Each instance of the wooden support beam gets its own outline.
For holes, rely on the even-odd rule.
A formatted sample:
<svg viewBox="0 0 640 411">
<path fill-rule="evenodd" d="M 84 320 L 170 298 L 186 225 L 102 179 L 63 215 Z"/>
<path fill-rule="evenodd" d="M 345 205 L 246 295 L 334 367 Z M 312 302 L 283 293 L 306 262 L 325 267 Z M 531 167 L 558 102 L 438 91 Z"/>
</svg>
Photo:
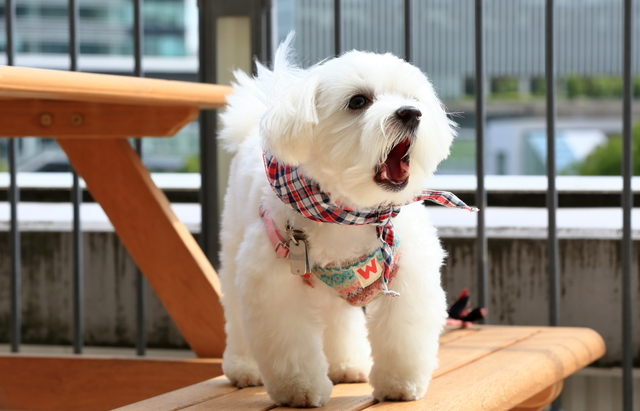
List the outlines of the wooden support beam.
<svg viewBox="0 0 640 411">
<path fill-rule="evenodd" d="M 104 411 L 136 402 L 194 384 L 222 374 L 221 359 L 153 359 L 116 357 L 78 356 L 63 356 L 51 357 L 4 354 L 0 356 L 0 409 L 5 410 L 38 411 Z"/>
<path fill-rule="evenodd" d="M 42 137 L 87 138 L 92 135 L 98 138 L 118 138 L 140 136 L 172 136 L 187 124 L 197 118 L 199 111 L 198 107 L 192 106 L 138 106 L 122 104 L 23 99 L 0 99 L 0 135 L 10 137 L 38 136 Z"/>
<path fill-rule="evenodd" d="M 117 234 L 151 285 L 190 346 L 199 357 L 220 358 L 224 349 L 225 339 L 223 310 L 219 300 L 221 292 L 219 280 L 213 268 L 191 234 L 175 215 L 168 200 L 152 181 L 149 173 L 126 140 L 108 139 L 58 139 L 58 143 L 66 153 L 75 170 L 83 177 L 92 196 L 100 204 L 111 221 Z"/>
</svg>

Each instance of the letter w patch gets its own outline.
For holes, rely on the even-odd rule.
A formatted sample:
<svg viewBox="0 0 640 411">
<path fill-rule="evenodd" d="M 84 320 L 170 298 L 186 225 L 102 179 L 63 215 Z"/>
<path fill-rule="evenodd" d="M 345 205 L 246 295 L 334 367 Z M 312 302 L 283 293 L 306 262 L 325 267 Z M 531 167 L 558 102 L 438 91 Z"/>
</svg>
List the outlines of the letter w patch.
<svg viewBox="0 0 640 411">
<path fill-rule="evenodd" d="M 372 258 L 369 262 L 365 261 L 354 269 L 357 278 L 363 288 L 371 284 L 380 277 L 381 272 L 378 268 L 382 266 L 376 261 L 376 258 Z"/>
</svg>

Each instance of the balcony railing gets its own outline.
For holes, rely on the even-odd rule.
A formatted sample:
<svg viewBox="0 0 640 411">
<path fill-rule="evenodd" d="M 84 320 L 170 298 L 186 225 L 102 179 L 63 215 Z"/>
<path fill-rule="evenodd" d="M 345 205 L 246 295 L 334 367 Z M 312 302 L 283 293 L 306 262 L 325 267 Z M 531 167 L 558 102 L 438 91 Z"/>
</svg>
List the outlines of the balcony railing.
<svg viewBox="0 0 640 411">
<path fill-rule="evenodd" d="M 633 194 L 632 183 L 633 150 L 631 134 L 633 86 L 632 82 L 633 42 L 633 1 L 620 0 L 623 4 L 621 35 L 623 55 L 621 64 L 623 80 L 623 167 L 621 191 L 622 228 L 620 268 L 623 387 L 622 397 L 625 411 L 632 411 L 633 327 L 633 289 L 632 266 L 633 262 L 632 223 Z M 477 282 L 477 303 L 486 306 L 493 297 L 489 292 L 487 207 L 492 203 L 485 176 L 486 82 L 486 1 L 474 0 L 475 116 L 476 171 L 473 203 L 480 208 L 475 229 L 476 235 L 475 247 Z M 213 264 L 217 265 L 219 213 L 218 186 L 221 180 L 215 160 L 218 156 L 215 142 L 216 114 L 210 111 L 203 111 L 200 118 L 201 212 L 201 246 Z M 19 352 L 21 344 L 22 280 L 20 261 L 20 232 L 17 215 L 20 192 L 17 173 L 17 141 L 11 138 L 8 144 L 9 184 L 7 190 L 10 206 L 10 259 L 11 285 L 10 340 L 12 352 Z M 560 301 L 558 206 L 559 199 L 556 161 L 548 161 L 545 194 L 547 213 L 547 264 L 549 325 L 558 325 L 562 320 Z M 84 345 L 84 305 L 82 230 L 80 215 L 82 191 L 79 179 L 74 172 L 72 193 L 73 203 L 73 338 L 74 352 L 81 353 Z M 544 23 L 545 53 L 547 158 L 556 158 L 556 88 L 557 74 L 555 58 L 558 39 L 555 30 L 557 4 L 552 0 L 546 0 Z M 216 83 L 220 76 L 217 72 L 217 19 L 226 12 L 219 7 L 224 1 L 200 1 L 200 81 L 210 83 Z M 229 2 L 229 15 L 248 15 L 251 25 L 251 53 L 268 62 L 272 52 L 272 20 L 268 2 L 244 0 Z M 411 16 L 417 1 L 403 0 L 403 49 L 405 58 L 411 62 L 415 56 L 416 32 Z M 145 319 L 145 281 L 138 271 L 136 300 L 137 314 L 137 353 L 144 356 L 146 346 Z M 6 65 L 15 64 L 16 0 L 5 0 Z M 141 14 L 142 0 L 134 0 L 134 76 L 144 76 L 142 53 L 143 33 Z M 69 70 L 78 70 L 78 4 L 76 0 L 69 0 Z M 343 47 L 342 17 L 346 1 L 333 0 L 333 54 L 339 55 Z"/>
</svg>

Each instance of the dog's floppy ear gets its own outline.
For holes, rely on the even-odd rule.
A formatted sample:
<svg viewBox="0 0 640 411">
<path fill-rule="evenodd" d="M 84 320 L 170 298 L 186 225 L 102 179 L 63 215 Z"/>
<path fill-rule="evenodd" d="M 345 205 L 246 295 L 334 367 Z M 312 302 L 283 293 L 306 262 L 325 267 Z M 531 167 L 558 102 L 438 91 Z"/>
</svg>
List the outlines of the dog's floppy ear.
<svg viewBox="0 0 640 411">
<path fill-rule="evenodd" d="M 318 121 L 318 117 L 316 105 L 316 96 L 319 85 L 318 79 L 314 77 L 308 77 L 293 86 L 282 98 L 278 100 L 264 116 L 261 123 L 261 133 L 263 140 L 263 148 L 269 151 L 282 162 L 292 165 L 298 165 L 307 161 L 310 155 L 311 145 L 314 133 L 314 128 Z"/>
</svg>

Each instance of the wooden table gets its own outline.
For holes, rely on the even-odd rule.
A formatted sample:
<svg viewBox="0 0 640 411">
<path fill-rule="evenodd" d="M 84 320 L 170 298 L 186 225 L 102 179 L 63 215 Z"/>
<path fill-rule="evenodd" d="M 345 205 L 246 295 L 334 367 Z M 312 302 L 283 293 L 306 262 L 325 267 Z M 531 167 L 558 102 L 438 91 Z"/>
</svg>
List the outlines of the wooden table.
<svg viewBox="0 0 640 411">
<path fill-rule="evenodd" d="M 198 117 L 200 110 L 223 107 L 232 88 L 224 86 L 119 76 L 0 66 L 0 137 L 16 138 L 33 136 L 55 138 L 95 199 L 102 207 L 112 223 L 117 234 L 167 310 L 191 348 L 202 359 L 165 361 L 161 360 L 67 356 L 44 357 L 15 354 L 0 355 L 0 409 L 27 410 L 104 410 L 179 388 L 221 374 L 220 361 L 225 343 L 223 310 L 219 300 L 220 284 L 215 271 L 187 228 L 178 220 L 164 194 L 155 186 L 148 172 L 127 140 L 128 137 L 169 137 Z"/>
<path fill-rule="evenodd" d="M 171 210 L 170 203 L 152 181 L 150 175 L 126 138 L 147 136 L 164 137 L 173 135 L 199 115 L 200 110 L 222 107 L 233 89 L 224 86 L 119 76 L 0 66 L 0 137 L 54 137 L 68 157 L 73 167 L 84 180 L 93 197 L 102 207 L 112 223 L 117 234 L 151 285 L 192 349 L 201 357 L 220 358 L 224 349 L 225 338 L 222 308 L 219 302 L 220 287 L 216 273 L 192 236 Z"/>
<path fill-rule="evenodd" d="M 582 328 L 525 327 L 509 326 L 475 326 L 467 329 L 448 328 L 441 338 L 440 365 L 425 397 L 416 402 L 376 402 L 371 395 L 372 389 L 368 384 L 342 384 L 335 386 L 330 400 L 321 410 L 369 410 L 490 411 L 511 410 L 528 411 L 541 410 L 560 394 L 564 378 L 599 358 L 605 353 L 605 346 L 601 337 L 594 331 Z M 244 388 L 240 390 L 234 387 L 222 376 L 118 409 L 118 411 L 148 411 L 263 410 L 280 409 L 270 400 L 263 387 Z"/>
</svg>

